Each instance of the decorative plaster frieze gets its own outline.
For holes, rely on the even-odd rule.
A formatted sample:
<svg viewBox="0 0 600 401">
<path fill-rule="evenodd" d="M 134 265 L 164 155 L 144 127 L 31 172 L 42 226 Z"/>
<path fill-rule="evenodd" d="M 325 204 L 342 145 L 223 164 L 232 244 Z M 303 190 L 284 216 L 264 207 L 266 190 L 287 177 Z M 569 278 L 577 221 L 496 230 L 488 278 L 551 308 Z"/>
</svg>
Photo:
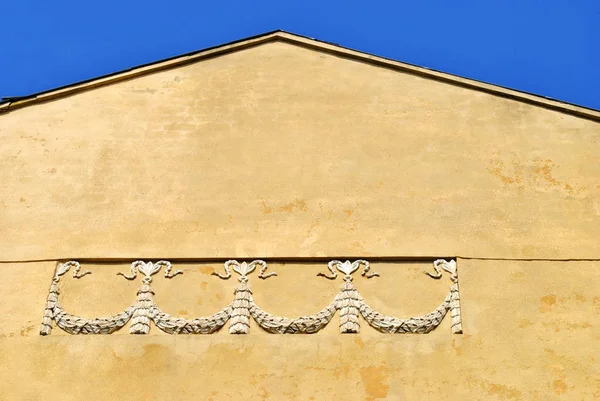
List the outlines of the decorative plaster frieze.
<svg viewBox="0 0 600 401">
<path fill-rule="evenodd" d="M 140 272 L 144 277 L 135 301 L 122 312 L 111 317 L 88 319 L 66 313 L 59 304 L 59 279 L 73 267 L 73 277 L 79 279 L 91 272 L 80 272 L 81 266 L 77 261 L 71 261 L 58 265 L 50 287 L 40 331 L 41 336 L 51 334 L 53 319 L 58 327 L 71 334 L 109 334 L 122 328 L 131 320 L 130 334 L 148 334 L 152 322 L 161 330 L 169 334 L 211 334 L 221 329 L 229 321 L 229 334 L 248 334 L 251 318 L 266 332 L 278 334 L 304 334 L 315 333 L 324 328 L 339 310 L 340 316 L 339 328 L 341 333 L 358 333 L 360 329 L 359 315 L 372 327 L 381 332 L 390 333 L 428 333 L 437 327 L 449 311 L 452 319 L 452 333 L 462 333 L 457 268 L 455 261 L 440 260 L 433 262 L 434 273 L 426 272 L 432 278 L 441 279 L 443 270 L 450 274 L 451 284 L 449 293 L 438 307 L 426 315 L 404 319 L 384 315 L 373 309 L 366 303 L 353 283 L 352 274 L 362 266 L 361 276 L 368 278 L 379 277 L 378 272 L 370 272 L 370 264 L 367 260 L 345 261 L 333 260 L 327 264 L 327 272 L 317 274 L 331 280 L 337 279 L 338 272 L 344 273 L 342 288 L 330 304 L 315 314 L 293 318 L 275 316 L 261 309 L 254 300 L 248 276 L 259 267 L 258 278 L 265 279 L 276 276 L 275 272 L 266 273 L 267 263 L 261 260 L 255 260 L 249 263 L 230 260 L 223 264 L 224 273 L 213 272 L 220 279 L 227 280 L 232 277 L 232 270 L 239 275 L 239 283 L 234 290 L 233 302 L 211 316 L 188 319 L 174 317 L 160 309 L 154 299 L 154 292 L 151 286 L 152 277 L 164 267 L 164 275 L 168 280 L 183 273 L 180 269 L 172 273 L 172 264 L 167 261 L 150 262 L 136 261 L 131 264 L 129 273 L 117 273 L 129 280 L 135 280 Z"/>
</svg>

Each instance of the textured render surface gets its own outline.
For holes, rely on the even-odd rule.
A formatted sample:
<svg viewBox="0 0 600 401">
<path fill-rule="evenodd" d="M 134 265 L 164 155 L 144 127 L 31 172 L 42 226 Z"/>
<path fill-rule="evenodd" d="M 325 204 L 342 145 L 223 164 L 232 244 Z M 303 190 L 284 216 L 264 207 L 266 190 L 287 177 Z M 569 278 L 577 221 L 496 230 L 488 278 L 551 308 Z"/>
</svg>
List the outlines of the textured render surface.
<svg viewBox="0 0 600 401">
<path fill-rule="evenodd" d="M 326 328 L 315 335 L 276 335 L 265 333 L 252 321 L 249 335 L 229 335 L 226 328 L 213 335 L 170 336 L 153 327 L 148 335 L 130 335 L 128 326 L 109 336 L 71 336 L 55 328 L 48 337 L 38 333 L 57 258 L 126 258 L 127 262 L 82 264 L 94 273 L 75 281 L 69 274 L 61 282 L 63 305 L 68 312 L 88 317 L 116 314 L 132 302 L 142 279 L 131 282 L 116 275 L 136 259 L 284 257 L 427 256 L 434 258 L 454 255 L 490 258 L 600 258 L 600 123 L 497 97 L 276 42 L 0 115 L 0 262 L 0 304 L 0 400 L 162 400 L 167 399 L 270 400 L 591 400 L 600 398 L 600 294 L 600 261 L 489 261 L 458 259 L 464 335 L 451 335 L 449 315 L 434 332 L 424 335 L 385 335 L 361 322 L 360 334 L 339 334 L 337 314 Z M 438 281 L 421 274 L 431 263 L 372 263 L 381 278 L 353 280 L 369 305 L 386 314 L 402 317 L 421 315 L 438 306 L 449 289 L 447 275 Z M 326 264 L 268 263 L 279 276 L 263 281 L 251 278 L 257 304 L 273 314 L 294 317 L 319 311 L 339 290 L 342 283 L 315 276 Z M 188 318 L 212 314 L 231 300 L 237 280 L 223 281 L 209 274 L 222 263 L 173 263 L 185 273 L 168 281 L 161 274 L 152 281 L 156 301 L 167 313 Z"/>
<path fill-rule="evenodd" d="M 597 292 L 600 268 L 599 262 L 510 262 L 459 260 L 465 335 L 450 335 L 449 319 L 428 335 L 386 335 L 366 327 L 358 334 L 341 335 L 332 325 L 316 335 L 272 335 L 252 326 L 249 335 L 229 335 L 226 330 L 213 335 L 169 336 L 153 328 L 148 335 L 131 335 L 124 331 L 108 336 L 69 336 L 56 331 L 44 338 L 37 334 L 47 288 L 55 266 L 51 263 L 3 265 L 0 347 L 1 398 L 8 400 L 31 400 L 54 398 L 63 400 L 119 398 L 124 400 L 201 399 L 225 400 L 238 399 L 241 393 L 250 400 L 362 399 L 367 400 L 454 400 L 469 399 L 504 400 L 591 400 L 599 398 L 600 299 Z M 398 264 L 372 267 L 382 273 L 381 281 L 355 279 L 366 299 L 379 308 L 399 314 L 417 313 L 437 302 L 446 290 L 446 285 L 421 274 L 426 264 Z M 274 267 L 281 275 L 255 284 L 262 305 L 277 313 L 294 315 L 323 305 L 341 284 L 315 277 L 318 267 L 292 264 Z M 178 282 L 157 277 L 154 284 L 161 304 L 172 313 L 191 316 L 213 312 L 228 298 L 234 285 L 209 275 L 212 265 L 188 264 Z M 124 264 L 88 266 L 93 273 L 80 280 L 64 280 L 65 305 L 72 312 L 110 314 L 128 303 L 136 285 L 114 275 Z M 89 296 L 81 297 L 87 290 L 100 288 Z M 103 288 L 103 284 L 114 284 L 113 288 Z M 22 287 L 26 291 L 10 291 Z"/>
<path fill-rule="evenodd" d="M 0 221 L 0 259 L 7 261 L 68 258 L 208 257 L 381 256 L 460 256 L 547 258 L 600 258 L 600 167 L 598 123 L 511 100 L 333 56 L 280 42 L 275 42 L 0 115 Z"/>
</svg>

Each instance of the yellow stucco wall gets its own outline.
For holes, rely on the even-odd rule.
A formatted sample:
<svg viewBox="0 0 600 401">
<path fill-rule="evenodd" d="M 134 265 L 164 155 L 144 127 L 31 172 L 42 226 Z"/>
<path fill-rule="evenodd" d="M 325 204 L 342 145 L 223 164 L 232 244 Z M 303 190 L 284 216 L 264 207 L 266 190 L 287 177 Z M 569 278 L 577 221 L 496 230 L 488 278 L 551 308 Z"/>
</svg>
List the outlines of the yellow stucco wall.
<svg viewBox="0 0 600 401">
<path fill-rule="evenodd" d="M 460 400 L 591 400 L 599 397 L 600 259 L 600 124 L 587 119 L 275 41 L 246 50 L 103 87 L 0 115 L 0 376 L 0 400 L 83 399 L 163 400 L 168 399 L 248 400 Z M 361 323 L 361 333 L 343 336 L 337 332 L 337 316 L 325 330 L 315 335 L 270 335 L 253 324 L 248 335 L 229 335 L 226 330 L 213 335 L 169 336 L 153 327 L 148 335 L 128 335 L 127 328 L 109 336 L 71 336 L 55 328 L 49 337 L 37 333 L 56 260 L 93 258 L 116 263 L 83 263 L 93 273 L 77 281 L 64 275 L 61 298 L 67 311 L 89 317 L 118 313 L 134 299 L 138 285 L 115 275 L 135 259 L 190 259 L 174 264 L 185 273 L 171 280 L 155 277 L 156 301 L 172 314 L 187 317 L 211 314 L 231 300 L 235 280 L 221 281 L 209 274 L 223 262 L 199 262 L 203 258 L 280 258 L 268 265 L 280 275 L 264 281 L 251 277 L 256 300 L 271 313 L 293 316 L 314 313 L 332 299 L 342 282 L 315 277 L 326 265 L 295 257 L 372 257 L 381 277 L 354 281 L 367 301 L 383 312 L 402 317 L 430 312 L 446 295 L 449 280 L 434 281 L 421 273 L 431 261 L 408 262 L 400 259 L 458 256 L 464 335 L 451 335 L 449 315 L 437 330 L 425 335 L 384 335 Z M 394 261 L 380 262 L 376 257 L 395 257 Z"/>
<path fill-rule="evenodd" d="M 0 259 L 5 260 L 53 259 L 73 257 L 179 257 L 250 256 L 273 257 L 344 255 L 411 256 L 457 255 L 475 257 L 600 258 L 600 158 L 598 150 L 600 123 L 529 105 L 276 42 L 191 65 L 109 86 L 48 103 L 13 111 L 0 117 L 2 193 Z"/>
</svg>

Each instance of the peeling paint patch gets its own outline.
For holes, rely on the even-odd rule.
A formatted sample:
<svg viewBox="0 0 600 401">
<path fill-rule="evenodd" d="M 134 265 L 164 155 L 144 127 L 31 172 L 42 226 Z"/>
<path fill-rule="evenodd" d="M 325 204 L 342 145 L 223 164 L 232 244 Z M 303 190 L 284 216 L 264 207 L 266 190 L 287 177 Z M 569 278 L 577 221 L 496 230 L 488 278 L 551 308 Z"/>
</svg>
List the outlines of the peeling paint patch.
<svg viewBox="0 0 600 401">
<path fill-rule="evenodd" d="M 561 364 L 555 364 L 549 366 L 552 373 L 553 379 L 551 383 L 550 382 L 550 387 L 554 393 L 558 395 L 562 395 L 567 392 L 568 388 L 566 381 L 566 375 L 564 366 Z M 547 350 L 545 351 L 554 358 L 557 358 L 557 355 L 552 351 Z"/>
<path fill-rule="evenodd" d="M 165 362 L 172 358 L 172 353 L 169 347 L 159 344 L 148 344 L 143 346 L 143 354 L 142 358 L 147 360 L 151 360 L 158 366 L 165 364 Z"/>
<path fill-rule="evenodd" d="M 500 179 L 504 184 L 510 184 L 521 183 L 522 179 L 522 172 L 523 168 L 517 162 L 513 162 L 513 169 L 512 174 L 508 175 L 504 173 L 505 167 L 503 161 L 498 159 L 491 159 L 490 162 L 490 167 L 488 167 L 488 171 L 493 175 Z"/>
<path fill-rule="evenodd" d="M 23 336 L 27 336 L 29 332 L 31 332 L 34 328 L 34 326 L 30 325 L 32 326 L 27 326 L 22 328 L 20 331 L 20 335 Z"/>
<path fill-rule="evenodd" d="M 333 376 L 338 380 L 343 373 L 344 377 L 348 377 L 350 373 L 351 369 L 351 368 L 350 364 L 346 363 L 344 364 L 338 364 L 333 371 Z"/>
<path fill-rule="evenodd" d="M 462 342 L 463 341 L 457 341 L 457 339 L 455 338 L 453 338 L 452 343 L 451 345 L 457 356 L 458 355 L 462 355 L 463 353 L 461 346 Z"/>
<path fill-rule="evenodd" d="M 201 266 L 200 268 L 200 272 L 203 274 L 209 274 L 209 275 L 213 273 L 214 272 L 214 268 L 211 266 Z"/>
<path fill-rule="evenodd" d="M 567 183 L 560 180 L 554 176 L 553 170 L 558 167 L 551 159 L 547 159 L 535 158 L 529 161 L 523 163 L 516 159 L 508 165 L 502 159 L 494 158 L 489 161 L 488 172 L 500 180 L 503 184 L 525 188 L 533 187 L 537 189 L 558 188 L 570 195 L 579 194 L 582 190 L 587 190 L 590 188 Z"/>
<path fill-rule="evenodd" d="M 385 398 L 389 391 L 389 386 L 387 383 L 387 375 L 388 371 L 387 367 L 383 365 L 371 366 L 360 368 L 360 374 L 367 398 L 365 399 L 370 401 L 373 400 Z"/>
<path fill-rule="evenodd" d="M 533 168 L 534 175 L 534 179 L 538 180 L 541 179 L 545 180 L 549 184 L 557 186 L 561 186 L 561 182 L 552 176 L 552 169 L 557 166 L 550 159 L 544 160 L 536 159 L 537 166 Z"/>
<path fill-rule="evenodd" d="M 266 390 L 264 386 L 262 386 L 258 389 L 260 390 L 258 394 L 261 398 L 266 400 L 267 399 L 269 398 L 271 394 L 270 392 Z"/>
<path fill-rule="evenodd" d="M 526 319 L 522 319 L 519 323 L 519 328 L 525 328 L 533 324 L 532 323 L 532 322 Z"/>
<path fill-rule="evenodd" d="M 276 212 L 285 212 L 290 213 L 296 211 L 300 212 L 304 212 L 308 211 L 308 208 L 306 200 L 298 199 L 294 201 L 277 207 L 268 205 L 265 201 L 261 201 L 261 211 L 265 214 L 270 214 Z"/>
<path fill-rule="evenodd" d="M 553 381 L 552 386 L 553 390 L 556 394 L 560 395 L 564 394 L 567 390 L 567 386 L 565 382 L 562 380 L 558 379 Z"/>
<path fill-rule="evenodd" d="M 491 383 L 488 387 L 488 394 L 492 395 L 496 395 L 503 399 L 509 399 L 516 400 L 521 399 L 521 391 L 513 387 L 508 386 L 501 384 Z"/>
<path fill-rule="evenodd" d="M 540 301 L 542 305 L 539 307 L 540 312 L 548 312 L 552 310 L 552 306 L 556 304 L 556 296 L 554 295 L 548 295 L 541 298 Z"/>
<path fill-rule="evenodd" d="M 551 321 L 542 323 L 544 327 L 546 327 L 550 329 L 554 329 L 555 332 L 559 332 L 563 329 L 569 331 L 577 330 L 582 329 L 587 329 L 592 327 L 591 323 L 586 321 L 581 323 L 576 323 L 566 322 L 562 320 L 555 319 Z"/>
</svg>

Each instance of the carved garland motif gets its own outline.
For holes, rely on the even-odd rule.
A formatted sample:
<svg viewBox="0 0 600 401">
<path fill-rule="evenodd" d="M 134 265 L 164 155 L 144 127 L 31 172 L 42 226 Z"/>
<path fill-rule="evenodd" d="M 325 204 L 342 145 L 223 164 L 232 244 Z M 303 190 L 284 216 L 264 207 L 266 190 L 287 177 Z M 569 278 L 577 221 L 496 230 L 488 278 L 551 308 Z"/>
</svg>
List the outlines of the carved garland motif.
<svg viewBox="0 0 600 401">
<path fill-rule="evenodd" d="M 40 331 L 40 335 L 49 335 L 52 329 L 52 320 L 64 331 L 71 334 L 109 334 L 122 328 L 131 320 L 130 334 L 148 334 L 151 321 L 161 330 L 169 334 L 211 334 L 221 329 L 229 321 L 229 334 L 248 334 L 251 318 L 266 332 L 278 334 L 313 334 L 324 328 L 339 310 L 340 316 L 340 333 L 358 333 L 360 329 L 359 316 L 378 331 L 386 333 L 428 333 L 439 325 L 449 311 L 451 316 L 452 334 L 462 334 L 457 268 L 455 260 L 448 261 L 440 259 L 433 263 L 434 273 L 425 272 L 434 279 L 442 278 L 442 269 L 450 274 L 451 284 L 449 292 L 442 303 L 427 315 L 403 319 L 384 315 L 374 310 L 366 303 L 353 283 L 352 274 L 362 266 L 361 275 L 367 278 L 378 277 L 378 273 L 370 271 L 370 264 L 366 260 L 344 261 L 334 260 L 328 263 L 328 274 L 322 273 L 317 274 L 331 280 L 337 279 L 338 271 L 344 274 L 342 288 L 330 304 L 315 314 L 292 319 L 273 315 L 261 309 L 253 298 L 248 276 L 259 267 L 258 278 L 265 279 L 278 275 L 273 272 L 266 274 L 267 264 L 261 260 L 255 260 L 249 263 L 232 260 L 224 262 L 224 273 L 213 272 L 217 277 L 226 280 L 232 277 L 232 270 L 239 275 L 239 282 L 234 291 L 234 299 L 230 304 L 211 316 L 186 319 L 172 316 L 160 309 L 154 300 L 154 292 L 151 286 L 152 277 L 164 267 L 165 277 L 169 279 L 183 273 L 180 269 L 172 273 L 171 263 L 167 261 L 150 262 L 136 261 L 131 264 L 129 274 L 117 273 L 132 281 L 139 273 L 144 275 L 136 300 L 122 312 L 111 317 L 88 319 L 69 314 L 62 309 L 59 302 L 59 279 L 72 268 L 74 278 L 78 279 L 92 272 L 80 272 L 81 266 L 77 261 L 71 261 L 58 265 L 50 287 Z"/>
</svg>

